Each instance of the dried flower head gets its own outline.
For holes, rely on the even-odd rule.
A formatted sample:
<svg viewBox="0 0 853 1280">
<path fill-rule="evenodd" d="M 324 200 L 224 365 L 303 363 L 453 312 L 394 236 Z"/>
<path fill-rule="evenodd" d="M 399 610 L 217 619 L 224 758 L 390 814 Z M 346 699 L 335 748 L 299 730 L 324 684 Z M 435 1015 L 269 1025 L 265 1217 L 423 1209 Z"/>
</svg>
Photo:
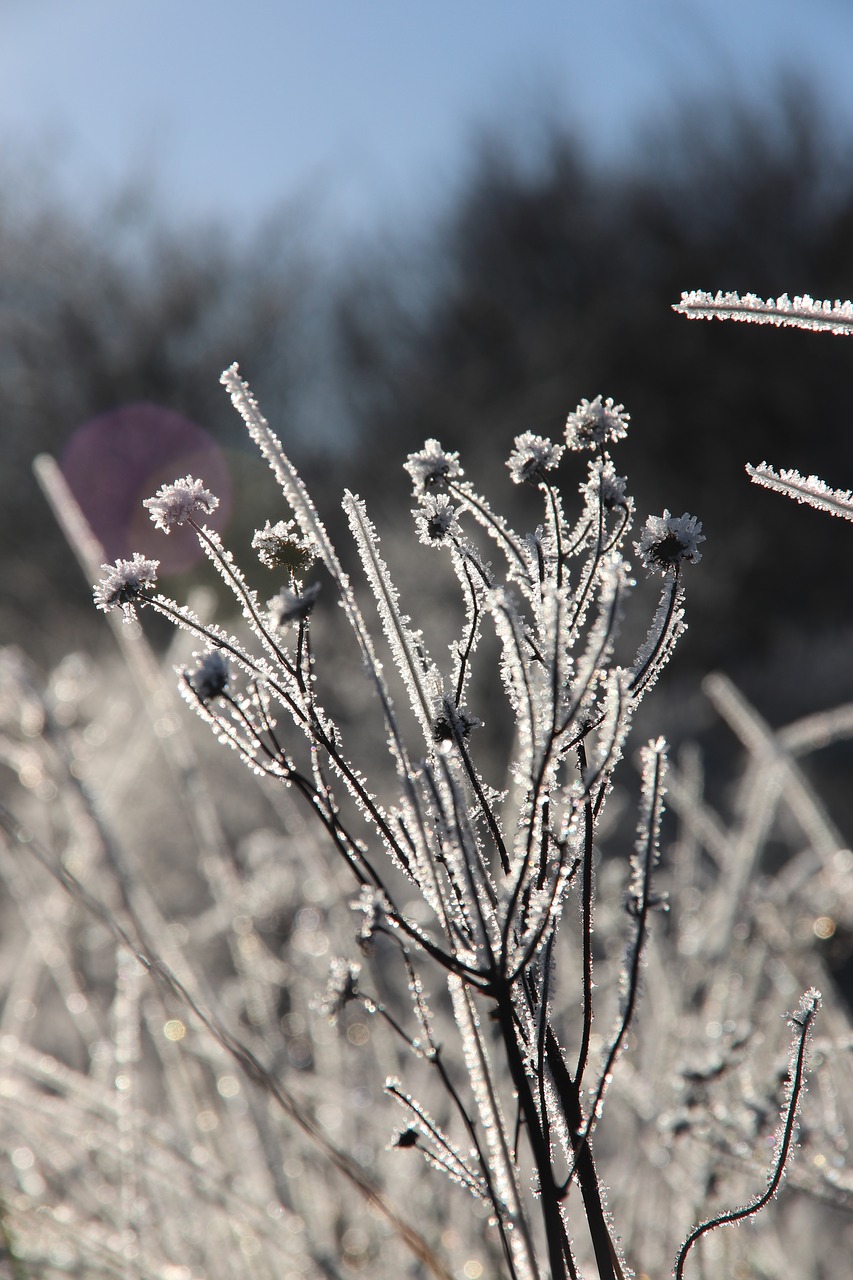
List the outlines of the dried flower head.
<svg viewBox="0 0 853 1280">
<path fill-rule="evenodd" d="M 197 667 L 193 672 L 187 671 L 183 675 L 202 703 L 206 703 L 222 694 L 226 688 L 230 677 L 229 665 L 221 651 L 216 649 L 201 656 Z"/>
<path fill-rule="evenodd" d="M 267 520 L 264 529 L 255 531 L 252 544 L 262 564 L 271 569 L 287 565 L 293 572 L 304 571 L 317 556 L 316 549 L 309 546 L 306 539 L 295 520 L 281 521 L 272 526 Z"/>
<path fill-rule="evenodd" d="M 333 1024 L 338 1018 L 348 1004 L 359 998 L 358 979 L 361 968 L 359 963 L 336 957 L 331 961 L 329 978 L 325 992 L 317 1001 L 317 1007 Z"/>
<path fill-rule="evenodd" d="M 626 478 L 618 475 L 609 458 L 596 458 L 590 462 L 588 480 L 580 486 L 580 494 L 595 508 L 600 504 L 608 512 L 619 510 L 630 514 L 633 510 L 633 502 L 626 492 L 627 482 Z"/>
<path fill-rule="evenodd" d="M 664 574 L 678 569 L 683 562 L 698 563 L 702 558 L 698 548 L 699 544 L 706 540 L 702 532 L 702 524 L 697 518 L 685 513 L 679 517 L 672 516 L 668 510 L 664 510 L 662 517 L 648 517 L 638 542 L 633 544 L 643 566 L 649 572 Z"/>
<path fill-rule="evenodd" d="M 510 471 L 512 481 L 517 484 L 527 483 L 536 484 L 545 478 L 545 473 L 558 467 L 564 450 L 563 445 L 556 445 L 548 439 L 530 432 L 526 432 L 515 438 L 515 447 L 506 464 Z"/>
<path fill-rule="evenodd" d="M 145 590 L 155 586 L 159 561 L 147 559 L 140 553 L 134 553 L 132 560 L 116 560 L 115 565 L 101 565 L 105 576 L 94 588 L 93 593 L 96 606 L 106 612 L 118 607 L 123 607 L 126 622 L 136 617 L 134 606 Z"/>
<path fill-rule="evenodd" d="M 459 536 L 460 532 L 455 510 L 446 495 L 424 495 L 421 507 L 413 512 L 420 539 L 420 541 L 428 545 L 441 545 L 447 543 L 454 536 Z"/>
<path fill-rule="evenodd" d="M 442 486 L 447 480 L 459 478 L 464 474 L 458 460 L 458 454 L 445 452 L 439 442 L 434 439 L 427 439 L 422 451 L 410 455 L 404 466 L 412 478 L 416 492 L 420 493 Z"/>
<path fill-rule="evenodd" d="M 576 451 L 599 448 L 625 437 L 630 417 L 621 404 L 616 405 L 611 397 L 604 401 L 599 394 L 592 402 L 583 399 L 574 412 L 569 414 L 566 423 L 566 441 L 568 448 Z"/>
<path fill-rule="evenodd" d="M 353 911 L 362 913 L 362 922 L 356 936 L 356 941 L 363 952 L 368 955 L 372 948 L 374 936 L 383 921 L 387 908 L 387 902 L 383 895 L 371 885 L 363 885 L 358 900 L 351 904 Z"/>
<path fill-rule="evenodd" d="M 308 617 L 313 608 L 321 588 L 319 581 L 299 590 L 295 583 L 292 588 L 283 587 L 267 604 L 271 624 L 274 628 L 281 629 L 296 621 L 302 621 Z"/>
<path fill-rule="evenodd" d="M 433 741 L 437 744 L 447 744 L 455 741 L 457 737 L 467 739 L 472 731 L 482 725 L 482 721 L 461 708 L 446 704 L 443 710 L 437 715 L 432 724 L 432 733 Z"/>
<path fill-rule="evenodd" d="M 154 497 L 144 500 L 143 506 L 147 509 L 155 526 L 168 534 L 172 527 L 179 526 L 197 515 L 209 515 L 219 506 L 219 499 L 203 486 L 201 481 L 188 476 L 171 484 L 162 486 Z"/>
</svg>

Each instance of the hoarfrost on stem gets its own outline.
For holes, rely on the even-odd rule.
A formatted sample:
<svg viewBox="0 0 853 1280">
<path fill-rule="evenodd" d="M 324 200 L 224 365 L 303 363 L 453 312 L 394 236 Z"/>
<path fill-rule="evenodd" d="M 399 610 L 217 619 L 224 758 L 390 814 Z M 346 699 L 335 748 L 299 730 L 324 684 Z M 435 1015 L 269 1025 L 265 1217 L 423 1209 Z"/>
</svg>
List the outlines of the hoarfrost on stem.
<svg viewBox="0 0 853 1280">
<path fill-rule="evenodd" d="M 840 518 L 853 520 L 853 493 L 849 490 L 832 489 L 816 475 L 802 476 L 796 469 L 782 469 L 777 473 L 766 461 L 757 466 L 747 464 L 746 469 L 753 483 L 784 494 L 796 501 Z"/>
<path fill-rule="evenodd" d="M 755 294 L 718 291 L 714 294 L 697 290 L 682 293 L 680 303 L 674 305 L 672 309 L 692 319 L 715 319 L 793 327 L 809 330 L 829 332 L 841 336 L 853 334 L 853 301 L 818 301 L 807 294 L 790 299 L 787 294 L 766 300 Z"/>
</svg>

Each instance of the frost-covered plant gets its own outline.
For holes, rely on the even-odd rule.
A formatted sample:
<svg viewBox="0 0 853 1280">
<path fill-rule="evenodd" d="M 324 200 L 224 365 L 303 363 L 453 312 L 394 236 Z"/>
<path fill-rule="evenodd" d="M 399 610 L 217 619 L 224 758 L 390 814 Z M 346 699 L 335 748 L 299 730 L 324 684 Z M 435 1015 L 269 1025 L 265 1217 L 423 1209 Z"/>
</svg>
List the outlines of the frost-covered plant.
<svg viewBox="0 0 853 1280">
<path fill-rule="evenodd" d="M 464 623 L 446 666 L 438 664 L 403 610 L 363 501 L 347 492 L 343 505 L 418 736 L 412 747 L 355 592 L 301 480 L 234 367 L 222 377 L 248 429 L 276 474 L 296 521 L 289 534 L 303 557 L 321 564 L 343 608 L 384 720 L 398 794 L 386 801 L 318 699 L 310 621 L 321 582 L 306 583 L 300 567 L 265 608 L 216 534 L 202 522 L 216 501 L 197 479 L 182 479 L 145 503 L 161 529 L 187 522 L 239 603 L 251 640 L 231 634 L 154 591 L 155 564 L 139 557 L 107 566 L 95 600 L 103 609 L 150 606 L 206 643 L 196 665 L 180 673 L 183 696 L 254 770 L 297 790 L 308 802 L 361 887 L 362 946 L 391 938 L 410 980 L 412 1027 L 363 990 L 352 963 L 337 964 L 326 1007 L 335 1014 L 353 1000 L 390 1021 L 415 1055 L 437 1072 L 457 1111 L 468 1145 L 462 1148 L 395 1078 L 386 1087 L 404 1109 L 406 1126 L 396 1145 L 415 1147 L 485 1204 L 499 1233 L 507 1269 L 512 1277 L 576 1275 L 571 1216 L 577 1183 L 600 1277 L 624 1275 L 593 1157 L 592 1138 L 608 1082 L 632 1024 L 650 916 L 661 903 L 653 888 L 666 769 L 666 746 L 659 740 L 645 749 L 640 826 L 626 899 L 630 923 L 622 1008 L 601 1068 L 590 1055 L 594 1000 L 592 928 L 596 831 L 636 706 L 658 676 L 683 628 L 683 565 L 700 560 L 701 525 L 691 516 L 650 518 L 635 545 L 642 567 L 663 577 L 660 601 L 645 642 L 627 663 L 615 659 L 620 619 L 633 583 L 622 550 L 634 514 L 622 480 L 615 475 L 607 447 L 625 434 L 629 416 L 610 400 L 584 401 L 566 422 L 568 448 L 591 451 L 579 515 L 570 521 L 554 477 L 564 448 L 528 432 L 518 437 L 508 464 L 513 482 L 537 487 L 544 503 L 543 525 L 527 536 L 517 535 L 465 478 L 458 456 L 432 440 L 409 460 L 420 540 L 448 551 L 465 603 Z M 505 792 L 488 783 L 477 766 L 476 735 L 489 708 L 468 706 L 473 660 L 485 622 L 491 623 L 501 648 L 500 677 L 516 726 Z M 580 904 L 582 936 L 574 1030 L 552 1016 L 561 917 L 572 893 Z M 471 1097 L 462 1094 L 423 993 L 422 965 L 444 970 Z M 495 570 L 465 530 L 474 523 L 493 544 L 503 568 Z M 534 1178 L 544 1242 L 535 1226 L 526 1182 Z M 308 742 L 307 758 L 287 726 L 290 720 Z M 485 1031 L 489 1019 L 498 1028 L 498 1046 Z M 255 540 L 268 553 L 270 527 Z M 421 895 L 422 910 L 409 905 L 412 890 Z"/>
<path fill-rule="evenodd" d="M 234 366 L 222 376 L 235 405 L 279 481 L 293 518 L 259 532 L 254 542 L 266 564 L 280 564 L 292 545 L 287 581 L 264 607 L 218 536 L 202 522 L 217 500 L 192 476 L 165 487 L 146 504 L 159 528 L 188 523 L 240 606 L 247 634 L 232 634 L 155 591 L 156 563 L 138 557 L 107 567 L 95 599 L 101 609 L 151 607 L 205 643 L 195 665 L 179 673 L 183 696 L 256 773 L 285 784 L 306 800 L 359 885 L 360 946 L 387 964 L 395 953 L 408 983 L 410 1015 L 370 993 L 353 961 L 336 960 L 323 1008 L 335 1018 L 355 1003 L 385 1022 L 441 1085 L 449 1115 L 439 1120 L 394 1076 L 385 1085 L 405 1114 L 395 1147 L 416 1149 L 481 1202 L 497 1232 L 506 1269 L 512 1278 L 579 1276 L 578 1256 L 590 1253 L 576 1222 L 583 1214 L 599 1280 L 628 1275 L 593 1153 L 593 1138 L 613 1072 L 633 1029 L 653 912 L 667 903 L 654 886 L 668 757 L 662 739 L 644 748 L 638 834 L 624 893 L 627 948 L 613 1033 L 593 1053 L 595 868 L 606 801 L 636 706 L 656 681 L 684 627 L 683 567 L 701 560 L 702 526 L 690 515 L 649 517 L 633 547 L 644 570 L 663 579 L 660 600 L 645 640 L 632 657 L 618 654 L 619 623 L 634 581 L 623 552 L 634 509 L 608 451 L 627 431 L 629 415 L 611 400 L 583 401 L 565 424 L 568 450 L 591 452 L 578 513 L 570 517 L 555 478 L 565 447 L 528 432 L 518 437 L 508 463 L 512 482 L 537 488 L 544 508 L 540 527 L 519 536 L 466 479 L 458 457 L 433 440 L 409 459 L 420 541 L 448 552 L 465 604 L 465 619 L 444 666 L 431 657 L 425 637 L 404 613 L 363 501 L 347 492 L 343 504 L 409 713 L 402 714 L 348 576 L 300 479 Z M 312 618 L 321 582 L 304 580 L 311 563 L 323 568 L 351 629 L 383 723 L 396 783 L 366 775 L 359 753 L 321 704 L 314 669 Z M 494 710 L 472 679 L 473 659 L 487 621 L 500 647 L 500 681 L 515 724 L 506 777 L 488 782 L 477 763 L 477 734 Z M 794 1019 L 796 1072 L 785 1105 L 785 1131 L 770 1184 L 774 1191 L 790 1152 L 807 1038 L 819 997 L 811 990 Z M 459 1039 L 458 1050 L 436 1031 L 442 1000 L 427 1004 L 424 975 L 442 971 Z M 753 1213 L 770 1195 L 736 1214 L 709 1219 L 686 1240 L 676 1266 L 710 1226 Z M 565 905 L 574 896 L 580 922 L 576 956 L 566 944 Z M 492 543 L 500 566 L 494 569 L 468 531 L 474 525 Z"/>
</svg>

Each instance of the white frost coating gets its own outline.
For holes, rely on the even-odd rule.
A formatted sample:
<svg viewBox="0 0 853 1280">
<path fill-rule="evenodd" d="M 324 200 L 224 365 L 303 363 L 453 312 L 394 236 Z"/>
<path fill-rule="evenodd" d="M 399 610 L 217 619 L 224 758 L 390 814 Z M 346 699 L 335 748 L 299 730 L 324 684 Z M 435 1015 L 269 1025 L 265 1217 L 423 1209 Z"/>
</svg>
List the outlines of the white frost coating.
<svg viewBox="0 0 853 1280">
<path fill-rule="evenodd" d="M 220 380 L 228 391 L 250 434 L 273 471 L 305 535 L 317 548 L 340 593 L 342 605 L 361 649 L 367 671 L 377 691 L 389 733 L 389 743 L 396 762 L 398 774 L 419 821 L 419 840 L 427 844 L 420 806 L 411 781 L 413 770 L 402 739 L 390 695 L 365 622 L 358 605 L 348 577 L 344 572 L 330 539 L 303 482 L 260 410 L 247 383 L 239 377 L 239 366 L 235 363 L 222 373 Z"/>
<path fill-rule="evenodd" d="M 642 772 L 641 781 L 642 792 L 636 844 L 631 857 L 631 882 L 629 898 L 633 905 L 632 913 L 637 921 L 636 932 L 628 947 L 624 967 L 620 977 L 620 1012 L 612 1038 L 604 1056 L 599 1080 L 591 1096 L 586 1123 L 580 1139 L 585 1143 L 594 1130 L 601 1116 L 605 1096 L 611 1084 L 616 1064 L 624 1048 L 635 1010 L 639 992 L 639 978 L 648 932 L 648 914 L 654 902 L 651 886 L 652 873 L 660 858 L 659 840 L 665 793 L 664 780 L 668 765 L 666 742 L 662 737 L 648 743 L 641 751 Z"/>
<path fill-rule="evenodd" d="M 383 628 L 398 670 L 408 693 L 412 708 L 421 725 L 427 744 L 433 746 L 432 726 L 441 699 L 442 685 L 440 673 L 428 656 L 417 634 L 408 625 L 409 619 L 401 614 L 398 603 L 399 594 L 390 577 L 387 567 L 378 550 L 379 537 L 367 514 L 364 502 L 346 490 L 342 506 L 347 516 L 369 585 L 376 600 Z"/>
<path fill-rule="evenodd" d="M 434 810 L 445 861 L 456 882 L 467 886 L 467 895 L 459 899 L 451 891 L 444 899 L 447 912 L 455 921 L 461 936 L 469 936 L 473 950 L 470 963 L 475 963 L 479 951 L 488 964 L 493 963 L 500 941 L 500 929 L 496 914 L 498 896 L 476 829 L 470 820 L 462 787 L 454 775 L 447 758 L 442 756 L 437 760 L 435 769 L 427 770 L 434 790 Z"/>
<path fill-rule="evenodd" d="M 680 580 L 670 575 L 665 583 L 656 613 L 646 638 L 637 653 L 632 671 L 632 690 L 636 700 L 652 687 L 671 656 L 677 641 L 686 628 L 684 620 L 684 590 Z"/>
<path fill-rule="evenodd" d="M 593 789 L 601 778 L 612 773 L 622 756 L 625 741 L 632 725 L 631 673 L 623 668 L 612 668 L 606 673 L 601 704 L 601 721 L 592 748 L 588 754 L 588 768 L 583 782 L 587 790 Z"/>
<path fill-rule="evenodd" d="M 502 589 L 497 589 L 486 598 L 486 606 L 492 615 L 496 634 L 502 646 L 501 673 L 502 681 L 515 718 L 520 758 L 532 762 L 536 757 L 536 739 L 531 670 L 524 644 L 524 624 L 507 592 Z"/>
<path fill-rule="evenodd" d="M 248 384 L 239 377 L 239 366 L 235 363 L 222 373 L 220 380 L 230 395 L 233 404 L 242 418 L 251 437 L 272 469 L 293 511 L 303 532 L 312 544 L 316 546 L 329 572 L 336 581 L 341 581 L 344 577 L 337 555 L 300 476 L 284 452 L 280 442 L 262 414 Z"/>
<path fill-rule="evenodd" d="M 573 598 L 568 588 L 559 588 L 554 584 L 547 584 L 542 593 L 541 624 L 541 638 L 537 637 L 539 647 L 547 656 L 548 676 L 536 709 L 543 722 L 545 733 L 552 733 L 558 721 L 559 710 L 565 709 L 567 698 L 570 694 L 573 674 L 573 659 L 568 651 L 576 638 L 576 631 L 571 625 Z"/>
<path fill-rule="evenodd" d="M 494 1086 L 486 1045 L 480 1030 L 470 991 L 454 974 L 447 979 L 455 1017 L 459 1030 L 470 1082 L 486 1137 L 496 1193 L 506 1206 L 507 1220 L 514 1229 L 508 1234 L 518 1280 L 540 1280 L 529 1226 L 525 1215 L 514 1163 L 508 1144 L 506 1125 Z"/>
<path fill-rule="evenodd" d="M 526 595 L 531 595 L 532 566 L 529 551 L 523 539 L 512 529 L 504 518 L 493 511 L 485 499 L 479 496 L 470 484 L 464 481 L 453 484 L 451 493 L 463 502 L 464 506 L 499 547 L 506 558 L 508 578 L 518 581 Z"/>
<path fill-rule="evenodd" d="M 808 295 L 796 296 L 791 300 L 786 293 L 775 299 L 765 300 L 755 294 L 747 293 L 741 296 L 734 292 L 712 294 L 704 291 L 682 292 L 680 303 L 673 306 L 673 310 L 692 319 L 716 319 L 795 327 L 807 330 L 824 331 L 844 336 L 853 334 L 853 301 L 818 301 Z"/>
<path fill-rule="evenodd" d="M 853 493 L 849 490 L 833 490 L 816 475 L 804 477 L 794 469 L 775 471 L 766 461 L 757 466 L 747 464 L 746 469 L 753 483 L 784 494 L 796 501 L 840 518 L 853 521 Z"/>
<path fill-rule="evenodd" d="M 668 767 L 667 744 L 662 737 L 648 743 L 640 752 L 641 766 L 641 800 L 637 839 L 631 856 L 632 888 L 639 900 L 642 894 L 648 892 L 648 881 L 650 874 L 658 864 L 660 856 L 660 830 L 664 807 L 665 790 L 664 781 Z"/>
<path fill-rule="evenodd" d="M 612 554 L 601 560 L 596 619 L 588 631 L 584 651 L 577 661 L 572 703 L 566 719 L 566 727 L 583 715 L 593 697 L 596 683 L 612 652 L 614 642 L 619 630 L 625 596 L 632 583 L 628 576 L 626 566 L 620 555 Z"/>
<path fill-rule="evenodd" d="M 386 1092 L 397 1100 L 409 1116 L 411 1126 L 423 1136 L 429 1144 L 429 1148 L 421 1148 L 421 1152 L 428 1161 L 466 1189 L 479 1199 L 488 1203 L 488 1190 L 484 1179 L 469 1164 L 462 1153 L 440 1126 L 435 1122 L 428 1110 L 403 1088 L 400 1081 L 395 1078 L 389 1078 L 385 1085 Z"/>
</svg>

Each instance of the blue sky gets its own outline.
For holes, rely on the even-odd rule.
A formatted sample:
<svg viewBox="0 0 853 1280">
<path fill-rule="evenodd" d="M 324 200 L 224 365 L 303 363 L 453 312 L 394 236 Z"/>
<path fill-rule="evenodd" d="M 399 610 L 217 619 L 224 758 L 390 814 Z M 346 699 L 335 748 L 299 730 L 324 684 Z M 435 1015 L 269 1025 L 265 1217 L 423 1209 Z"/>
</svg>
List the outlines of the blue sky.
<svg viewBox="0 0 853 1280">
<path fill-rule="evenodd" d="M 641 121 L 666 112 L 685 92 L 738 90 L 763 98 L 786 66 L 816 79 L 840 116 L 853 127 L 853 0 L 238 0 L 0 0 L 0 147 L 14 161 L 34 154 L 72 200 L 84 207 L 134 173 L 146 173 L 164 210 L 177 219 L 217 216 L 234 228 L 253 225 L 268 209 L 299 194 L 313 196 L 340 225 L 358 225 L 428 211 L 455 180 L 474 129 L 492 124 L 524 141 L 524 130 L 547 110 L 560 114 L 594 150 L 608 157 L 625 151 Z"/>
</svg>

